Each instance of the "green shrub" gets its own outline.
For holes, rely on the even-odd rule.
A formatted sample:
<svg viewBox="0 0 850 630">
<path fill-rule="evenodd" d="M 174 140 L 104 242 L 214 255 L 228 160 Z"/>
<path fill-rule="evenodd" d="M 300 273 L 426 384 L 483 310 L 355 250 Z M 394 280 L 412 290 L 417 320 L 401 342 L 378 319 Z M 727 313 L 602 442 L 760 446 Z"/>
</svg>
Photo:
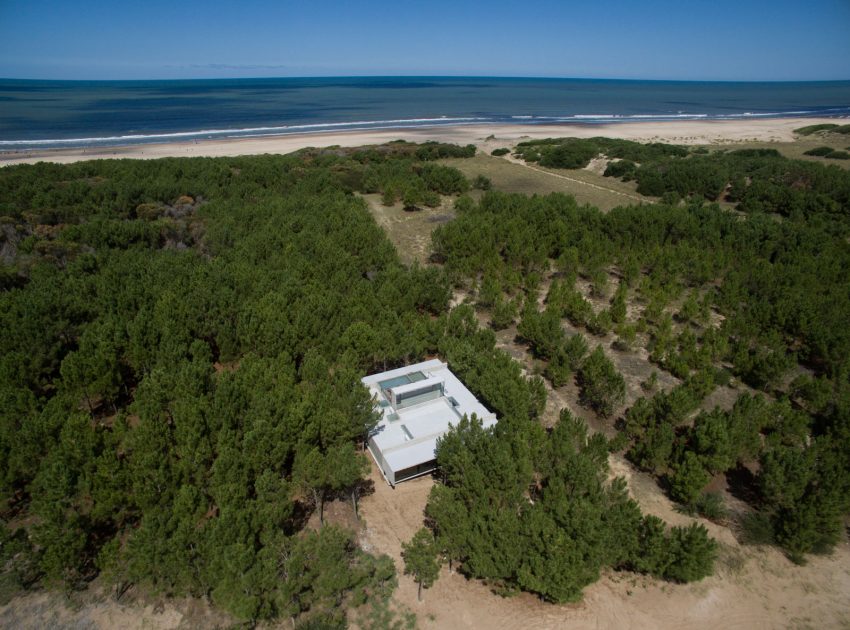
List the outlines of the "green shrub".
<svg viewBox="0 0 850 630">
<path fill-rule="evenodd" d="M 472 188 L 484 191 L 492 189 L 492 181 L 487 177 L 483 175 L 479 174 L 473 179 L 472 184 Z"/>
<path fill-rule="evenodd" d="M 658 374 L 656 370 L 652 370 L 652 371 L 647 379 L 641 382 L 641 388 L 645 391 L 650 392 L 654 390 L 657 386 L 658 378 Z"/>
<path fill-rule="evenodd" d="M 474 144 L 462 146 L 432 141 L 423 143 L 416 148 L 415 155 L 418 160 L 429 161 L 445 158 L 473 158 L 477 150 Z"/>
<path fill-rule="evenodd" d="M 491 320 L 491 327 L 495 330 L 502 330 L 511 326 L 514 322 L 517 315 L 516 305 L 511 301 L 499 296 L 492 307 Z"/>
<path fill-rule="evenodd" d="M 563 351 L 567 358 L 571 370 L 575 371 L 580 367 L 589 350 L 587 342 L 584 336 L 580 333 L 576 333 L 565 341 L 562 346 Z"/>
<path fill-rule="evenodd" d="M 510 153 L 510 149 L 506 148 L 502 147 L 504 148 L 500 148 L 494 149 L 491 153 L 491 155 L 497 157 L 505 155 L 509 153 Z"/>
<path fill-rule="evenodd" d="M 717 553 L 717 543 L 709 537 L 705 527 L 694 523 L 687 527 L 674 527 L 667 534 L 663 520 L 648 514 L 642 520 L 638 528 L 638 542 L 636 552 L 627 564 L 634 570 L 677 582 L 685 582 L 698 581 L 712 573 Z"/>
<path fill-rule="evenodd" d="M 677 501 L 687 506 L 695 506 L 698 498 L 704 488 L 712 478 L 705 468 L 697 455 L 690 451 L 685 451 L 683 458 L 668 478 L 672 498 Z"/>
<path fill-rule="evenodd" d="M 624 181 L 630 181 L 634 179 L 637 166 L 633 161 L 622 159 L 624 160 L 613 161 L 609 162 L 603 174 L 606 177 L 613 177 L 620 178 Z"/>
<path fill-rule="evenodd" d="M 560 387 L 567 383 L 572 374 L 568 358 L 564 350 L 562 345 L 554 353 L 546 367 L 545 371 L 545 375 L 550 381 L 554 388 Z"/>
<path fill-rule="evenodd" d="M 703 492 L 697 500 L 695 506 L 696 512 L 708 519 L 713 521 L 718 522 L 724 519 L 728 516 L 728 512 L 725 507 L 722 497 L 719 493 L 715 493 Z"/>
<path fill-rule="evenodd" d="M 613 324 L 611 314 L 609 310 L 605 309 L 592 317 L 587 322 L 587 328 L 593 335 L 604 336 L 610 332 Z"/>
<path fill-rule="evenodd" d="M 766 157 L 781 158 L 781 154 L 776 149 L 760 148 L 750 148 L 748 149 L 740 149 L 728 152 L 728 155 L 743 158 L 764 158 Z"/>
<path fill-rule="evenodd" d="M 541 165 L 547 167 L 569 169 L 577 169 L 586 167 L 593 158 L 597 156 L 599 152 L 597 147 L 591 142 L 586 140 L 573 139 L 570 139 L 557 146 L 544 152 L 540 160 Z"/>
<path fill-rule="evenodd" d="M 837 124 L 833 124 L 828 123 L 822 124 L 811 125 L 799 128 L 794 130 L 794 132 L 800 135 L 811 135 L 817 132 L 824 131 L 832 131 L 840 126 Z"/>
<path fill-rule="evenodd" d="M 822 157 L 827 155 L 831 153 L 834 149 L 830 147 L 826 146 L 820 146 L 806 151 L 805 150 L 804 155 Z"/>
<path fill-rule="evenodd" d="M 664 522 L 655 515 L 647 515 L 642 518 L 638 531 L 638 550 L 630 564 L 635 571 L 661 577 L 666 571 L 671 559 L 669 551 L 669 543 Z"/>
</svg>

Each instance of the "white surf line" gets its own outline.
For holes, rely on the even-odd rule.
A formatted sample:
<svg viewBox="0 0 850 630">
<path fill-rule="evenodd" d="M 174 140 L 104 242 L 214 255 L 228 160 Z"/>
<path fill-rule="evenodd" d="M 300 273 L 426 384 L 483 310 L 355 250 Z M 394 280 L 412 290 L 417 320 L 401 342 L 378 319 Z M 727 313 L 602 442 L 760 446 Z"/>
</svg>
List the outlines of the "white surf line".
<svg viewBox="0 0 850 630">
<path fill-rule="evenodd" d="M 513 159 L 507 158 L 508 161 L 551 176 L 587 186 L 606 192 L 611 193 L 642 202 L 647 201 L 645 198 L 635 195 L 618 191 L 595 184 L 548 171 L 538 167 L 532 166 L 519 159 Z"/>
</svg>

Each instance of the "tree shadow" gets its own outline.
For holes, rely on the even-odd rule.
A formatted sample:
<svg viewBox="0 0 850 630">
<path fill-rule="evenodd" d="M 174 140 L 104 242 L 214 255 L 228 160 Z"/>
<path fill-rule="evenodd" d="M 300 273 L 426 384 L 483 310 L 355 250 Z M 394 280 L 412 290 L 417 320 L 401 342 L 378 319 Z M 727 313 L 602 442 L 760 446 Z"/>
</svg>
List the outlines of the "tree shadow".
<svg viewBox="0 0 850 630">
<path fill-rule="evenodd" d="M 375 482 L 371 479 L 365 479 L 359 483 L 359 487 L 358 494 L 361 499 L 364 497 L 369 496 L 375 493 Z"/>
<path fill-rule="evenodd" d="M 310 502 L 300 501 L 294 501 L 291 516 L 286 521 L 284 531 L 286 535 L 291 536 L 305 529 L 308 522 L 313 513 L 319 508 Z"/>
<path fill-rule="evenodd" d="M 737 467 L 726 472 L 726 480 L 729 493 L 734 497 L 752 506 L 757 506 L 760 502 L 761 498 L 757 490 L 756 478 L 752 471 L 743 465 L 738 465 Z"/>
</svg>

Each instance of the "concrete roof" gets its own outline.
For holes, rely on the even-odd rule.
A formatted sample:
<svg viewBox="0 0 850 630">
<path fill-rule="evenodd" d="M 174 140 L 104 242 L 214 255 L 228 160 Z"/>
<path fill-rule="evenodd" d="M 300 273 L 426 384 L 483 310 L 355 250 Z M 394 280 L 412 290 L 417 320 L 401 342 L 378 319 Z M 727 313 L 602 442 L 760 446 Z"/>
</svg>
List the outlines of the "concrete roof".
<svg viewBox="0 0 850 630">
<path fill-rule="evenodd" d="M 482 420 L 485 427 L 495 425 L 496 415 L 486 409 L 441 360 L 436 359 L 365 377 L 361 380 L 369 389 L 382 416 L 372 436 L 374 442 L 389 465 L 395 472 L 433 460 L 437 439 L 457 423 L 463 415 L 475 415 Z M 398 409 L 394 408 L 379 384 L 418 371 L 426 378 L 410 383 L 396 383 L 391 387 L 394 392 L 414 390 L 432 383 L 443 382 L 443 396 Z"/>
</svg>

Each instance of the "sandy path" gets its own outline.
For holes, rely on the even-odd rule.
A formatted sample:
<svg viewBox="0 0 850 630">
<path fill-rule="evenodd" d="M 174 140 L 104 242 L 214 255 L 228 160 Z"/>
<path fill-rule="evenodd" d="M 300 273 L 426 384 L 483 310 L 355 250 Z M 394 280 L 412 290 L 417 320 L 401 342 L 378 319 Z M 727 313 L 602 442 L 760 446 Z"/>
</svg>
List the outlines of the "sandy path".
<svg viewBox="0 0 850 630">
<path fill-rule="evenodd" d="M 790 141 L 794 139 L 793 129 L 812 124 L 837 121 L 835 119 L 801 118 L 723 121 L 680 121 L 627 123 L 596 125 L 565 124 L 561 125 L 489 125 L 444 126 L 428 128 L 313 133 L 271 137 L 216 140 L 117 147 L 6 152 L 0 153 L 0 165 L 46 161 L 65 163 L 101 158 L 130 158 L 149 159 L 165 157 L 213 157 L 273 153 L 287 153 L 309 146 L 319 147 L 332 145 L 351 146 L 380 143 L 401 139 L 417 142 L 434 140 L 464 144 L 474 143 L 488 152 L 494 148 L 513 144 L 522 139 L 568 136 L 577 137 L 606 136 L 648 142 L 666 142 L 684 144 L 704 144 L 755 141 Z"/>
<path fill-rule="evenodd" d="M 610 193 L 641 203 L 647 199 L 640 196 L 622 192 L 613 189 L 560 174 L 532 165 L 506 154 L 504 158 L 513 163 L 521 166 L 547 175 L 574 183 Z"/>
</svg>

